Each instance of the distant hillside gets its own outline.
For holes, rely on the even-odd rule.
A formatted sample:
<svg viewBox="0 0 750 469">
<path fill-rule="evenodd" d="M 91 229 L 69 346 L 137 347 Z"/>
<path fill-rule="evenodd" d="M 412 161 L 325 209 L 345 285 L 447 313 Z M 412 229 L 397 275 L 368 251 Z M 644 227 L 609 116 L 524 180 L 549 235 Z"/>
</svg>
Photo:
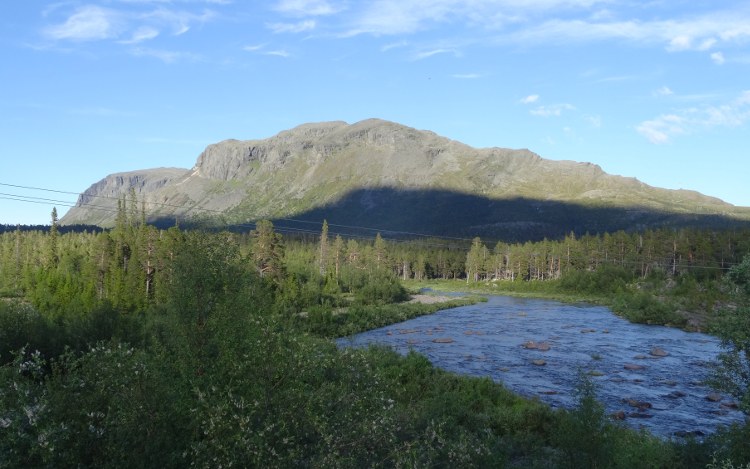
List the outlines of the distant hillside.
<svg viewBox="0 0 750 469">
<path fill-rule="evenodd" d="M 139 200 L 145 200 L 150 222 L 218 218 L 224 223 L 241 223 L 264 218 L 289 218 L 331 222 L 397 231 L 415 231 L 445 236 L 490 236 L 512 238 L 554 237 L 572 230 L 596 232 L 652 226 L 725 226 L 749 222 L 750 211 L 692 191 L 653 188 L 634 179 L 610 175 L 591 163 L 546 160 L 529 151 L 497 148 L 477 149 L 437 135 L 382 120 L 371 119 L 350 125 L 340 122 L 305 124 L 264 140 L 229 140 L 207 146 L 192 169 L 160 168 L 110 175 L 88 188 L 77 203 L 61 220 L 62 224 L 92 224 L 112 226 L 118 200 L 134 188 Z"/>
</svg>

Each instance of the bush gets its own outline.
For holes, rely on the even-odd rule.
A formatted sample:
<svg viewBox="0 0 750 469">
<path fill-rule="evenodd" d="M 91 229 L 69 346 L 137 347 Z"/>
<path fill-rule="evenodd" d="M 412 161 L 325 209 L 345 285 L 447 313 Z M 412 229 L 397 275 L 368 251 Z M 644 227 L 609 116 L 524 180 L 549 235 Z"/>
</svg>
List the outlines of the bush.
<svg viewBox="0 0 750 469">
<path fill-rule="evenodd" d="M 677 313 L 674 306 L 660 301 L 651 294 L 646 292 L 638 292 L 634 293 L 624 292 L 620 292 L 615 298 L 612 305 L 613 310 L 620 314 L 629 320 L 638 323 L 662 325 L 683 326 L 687 323 L 687 319 Z"/>
<path fill-rule="evenodd" d="M 400 302 L 408 299 L 408 293 L 398 280 L 392 273 L 380 271 L 372 274 L 368 282 L 359 290 L 355 293 L 355 300 L 361 304 L 372 304 L 379 305 Z"/>
<path fill-rule="evenodd" d="M 561 279 L 559 284 L 561 289 L 572 292 L 596 295 L 603 295 L 614 294 L 627 288 L 627 284 L 633 280 L 633 274 L 622 267 L 607 264 L 603 264 L 595 271 L 584 271 L 578 270 L 567 272 Z"/>
</svg>

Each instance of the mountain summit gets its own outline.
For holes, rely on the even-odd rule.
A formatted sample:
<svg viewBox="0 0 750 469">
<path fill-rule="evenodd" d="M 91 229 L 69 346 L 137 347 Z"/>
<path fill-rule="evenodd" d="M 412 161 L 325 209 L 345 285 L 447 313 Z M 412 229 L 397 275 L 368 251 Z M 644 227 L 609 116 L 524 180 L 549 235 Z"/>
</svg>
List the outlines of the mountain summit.
<svg viewBox="0 0 750 469">
<path fill-rule="evenodd" d="M 726 223 L 750 219 L 750 211 L 692 191 L 657 189 L 633 179 L 610 175 L 591 163 L 546 160 L 527 150 L 495 148 L 479 149 L 428 132 L 375 118 L 356 123 L 334 122 L 305 124 L 263 140 L 228 140 L 207 146 L 192 169 L 160 168 L 113 174 L 89 187 L 60 222 L 67 224 L 113 225 L 118 201 L 134 189 L 139 202 L 144 201 L 149 221 L 221 217 L 224 223 L 241 223 L 265 218 L 321 221 L 323 217 L 334 223 L 371 227 L 387 231 L 416 231 L 438 235 L 493 235 L 498 237 L 555 236 L 572 230 L 593 232 L 656 225 L 684 225 Z"/>
</svg>

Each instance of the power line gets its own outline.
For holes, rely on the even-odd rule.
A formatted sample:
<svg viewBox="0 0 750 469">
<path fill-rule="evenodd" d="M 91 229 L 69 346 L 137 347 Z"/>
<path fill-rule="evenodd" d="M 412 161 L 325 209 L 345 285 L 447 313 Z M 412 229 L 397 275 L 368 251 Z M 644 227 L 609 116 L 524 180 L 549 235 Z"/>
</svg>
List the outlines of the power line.
<svg viewBox="0 0 750 469">
<path fill-rule="evenodd" d="M 0 199 L 40 204 L 56 203 L 68 207 L 84 207 L 94 210 L 116 213 L 118 209 L 106 206 L 82 202 L 74 204 L 68 201 L 0 192 Z M 397 235 L 414 236 L 439 240 L 450 240 L 472 242 L 470 238 L 443 236 L 399 230 L 329 223 L 329 227 L 383 233 Z M 187 212 L 197 210 L 215 213 L 224 215 L 224 211 L 199 207 L 156 202 L 144 202 L 148 206 L 158 206 L 185 210 Z M 12 187 L 17 189 L 34 190 L 54 193 L 74 195 L 82 197 L 83 193 L 0 182 L 0 186 Z M 291 234 L 305 233 L 319 236 L 321 232 L 306 229 L 279 225 L 274 225 L 275 231 Z M 434 242 L 430 243 L 420 242 L 421 246 L 427 246 L 443 248 L 468 252 L 470 248 Z M 338 235 L 350 239 L 373 240 L 377 237 L 349 233 L 338 231 L 330 231 L 330 235 Z M 274 221 L 280 221 L 312 225 L 322 226 L 323 222 L 289 218 L 274 218 Z M 222 222 L 227 227 L 237 227 L 256 228 L 257 224 L 252 222 L 237 223 Z M 120 197 L 101 195 L 85 194 L 89 197 L 110 200 L 121 200 L 126 196 Z M 718 267 L 687 265 L 677 265 L 678 268 L 697 268 L 727 270 L 727 268 Z M 386 237 L 382 239 L 392 242 L 406 242 L 395 238 Z M 492 240 L 496 244 L 498 240 L 489 239 L 484 241 L 484 245 L 493 245 Z M 638 265 L 642 262 L 620 262 L 620 264 L 628 263 L 632 265 Z"/>
<path fill-rule="evenodd" d="M 445 236 L 389 229 L 329 223 L 329 226 L 339 228 L 384 233 L 390 233 L 396 235 L 413 236 L 442 239 L 446 239 L 471 242 L 473 240 L 468 238 Z M 0 182 L 0 186 L 12 187 L 21 189 L 32 190 L 74 195 L 81 197 L 85 194 L 76 192 L 22 185 Z M 206 212 L 224 214 L 225 212 L 220 210 L 204 208 L 196 206 L 188 206 L 157 202 L 145 202 L 148 205 L 173 208 L 185 210 L 200 210 Z M 308 220 L 288 218 L 275 218 L 275 220 L 306 224 L 312 224 L 318 226 L 322 226 L 322 222 Z M 97 209 L 96 208 L 108 211 L 113 211 L 113 209 L 99 205 L 84 203 L 73 205 L 66 201 L 60 201 L 69 207 L 84 206 Z M 121 200 L 120 197 L 100 195 L 87 194 L 84 196 L 88 197 L 112 200 Z"/>
</svg>

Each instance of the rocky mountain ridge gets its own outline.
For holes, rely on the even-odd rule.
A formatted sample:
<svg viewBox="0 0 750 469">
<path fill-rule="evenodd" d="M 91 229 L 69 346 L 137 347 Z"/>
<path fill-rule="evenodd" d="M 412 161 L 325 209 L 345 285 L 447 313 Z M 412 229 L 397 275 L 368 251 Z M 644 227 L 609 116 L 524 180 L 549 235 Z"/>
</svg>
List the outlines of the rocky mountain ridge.
<svg viewBox="0 0 750 469">
<path fill-rule="evenodd" d="M 706 216 L 750 219 L 750 211 L 692 191 L 657 189 L 631 178 L 609 175 L 595 164 L 547 160 L 529 151 L 498 148 L 476 149 L 436 134 L 377 119 L 370 119 L 358 123 L 332 122 L 305 124 L 261 140 L 228 140 L 210 145 L 201 153 L 192 169 L 162 168 L 110 175 L 88 188 L 61 221 L 65 224 L 86 223 L 109 227 L 113 224 L 117 200 L 134 189 L 139 200 L 145 201 L 149 221 L 221 216 L 224 222 L 241 223 L 264 218 L 295 218 L 310 213 L 326 215 L 326 206 L 332 210 L 331 216 L 345 218 L 365 216 L 372 226 L 393 226 L 392 217 L 377 208 L 402 209 L 383 198 L 420 194 L 416 203 L 423 210 L 431 210 L 429 198 L 445 199 L 442 206 L 432 206 L 436 210 L 464 210 L 448 196 L 452 194 L 474 197 L 463 202 L 489 206 L 503 205 L 503 212 L 478 210 L 485 214 L 472 225 L 488 227 L 501 222 L 530 223 L 545 222 L 531 205 L 560 204 L 600 209 L 615 209 L 687 216 Z M 531 208 L 526 213 L 522 210 L 506 221 L 503 213 L 517 212 L 505 202 L 519 199 Z M 345 207 L 347 213 L 336 213 L 334 207 Z M 368 214 L 378 213 L 379 219 L 372 219 Z"/>
</svg>

